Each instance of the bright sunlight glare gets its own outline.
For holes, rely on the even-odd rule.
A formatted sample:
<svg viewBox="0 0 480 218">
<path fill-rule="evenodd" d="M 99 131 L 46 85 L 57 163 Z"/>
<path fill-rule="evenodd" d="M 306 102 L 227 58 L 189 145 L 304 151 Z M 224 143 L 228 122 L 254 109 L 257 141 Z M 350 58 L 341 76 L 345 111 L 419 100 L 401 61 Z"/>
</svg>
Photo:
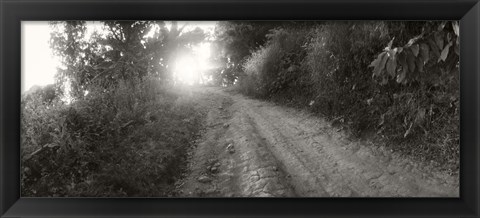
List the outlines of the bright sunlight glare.
<svg viewBox="0 0 480 218">
<path fill-rule="evenodd" d="M 22 52 L 22 68 L 21 66 L 22 80 L 21 91 L 23 93 L 35 86 L 43 86 L 54 83 L 54 77 L 58 67 L 62 67 L 59 60 L 53 54 L 49 44 L 50 34 L 53 30 L 48 21 L 23 21 L 21 24 L 22 42 L 21 46 Z M 175 77 L 178 82 L 187 84 L 202 83 L 202 73 L 210 68 L 208 60 L 210 56 L 210 42 L 204 42 L 192 47 L 193 52 L 177 57 L 174 65 Z M 198 27 L 202 29 L 211 36 L 215 28 L 216 22 L 207 21 L 181 21 L 177 23 L 180 27 L 185 25 L 184 31 L 190 31 Z M 95 31 L 101 35 L 105 33 L 102 22 L 96 21 L 87 21 L 86 41 L 90 38 Z M 155 31 L 154 29 L 144 37 L 151 37 Z M 62 30 L 60 25 L 59 30 Z M 167 21 L 168 24 L 172 23 Z"/>
<path fill-rule="evenodd" d="M 195 58 L 194 58 L 190 56 L 184 56 L 176 60 L 175 67 L 175 76 L 177 80 L 177 81 L 191 85 L 198 80 L 198 64 Z"/>
<path fill-rule="evenodd" d="M 191 85 L 195 84 L 202 83 L 202 77 L 203 73 L 211 67 L 208 61 L 210 54 L 210 43 L 204 42 L 192 48 L 193 52 L 192 54 L 185 54 L 177 58 L 174 68 L 175 76 L 176 80 L 181 83 Z"/>
</svg>

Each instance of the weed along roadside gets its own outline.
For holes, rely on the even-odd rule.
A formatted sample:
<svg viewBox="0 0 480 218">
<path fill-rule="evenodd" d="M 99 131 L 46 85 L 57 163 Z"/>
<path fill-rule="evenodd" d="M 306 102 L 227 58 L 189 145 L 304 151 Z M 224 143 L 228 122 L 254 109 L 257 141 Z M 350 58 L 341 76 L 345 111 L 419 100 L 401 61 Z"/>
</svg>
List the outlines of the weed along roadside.
<svg viewBox="0 0 480 218">
<path fill-rule="evenodd" d="M 25 160 L 24 167 L 23 194 L 35 196 L 163 196 L 170 195 L 174 181 L 179 178 L 186 162 L 186 153 L 199 133 L 202 116 L 189 101 L 178 93 L 159 91 L 157 84 L 148 80 L 133 87 L 126 85 L 105 97 L 94 98 L 94 93 L 90 98 L 67 105 L 57 102 L 48 108 L 28 102 L 25 108 L 36 107 L 30 111 L 25 111 L 22 119 L 25 128 L 49 131 L 48 127 L 57 129 L 54 133 L 35 132 L 25 136 L 26 140 L 51 140 L 52 145 L 43 147 L 41 151 Z M 27 116 L 30 112 L 40 114 L 43 119 L 34 119 Z M 63 121 L 60 124 L 56 123 L 59 119 Z M 71 149 L 66 148 L 67 144 Z"/>
</svg>

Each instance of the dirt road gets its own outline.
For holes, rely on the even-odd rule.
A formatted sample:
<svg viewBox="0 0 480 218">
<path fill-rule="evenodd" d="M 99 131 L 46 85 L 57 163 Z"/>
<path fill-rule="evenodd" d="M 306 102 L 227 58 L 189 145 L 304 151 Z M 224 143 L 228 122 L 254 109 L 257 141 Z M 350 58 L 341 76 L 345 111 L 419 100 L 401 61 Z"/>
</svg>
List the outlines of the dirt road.
<svg viewBox="0 0 480 218">
<path fill-rule="evenodd" d="M 198 88 L 190 94 L 208 111 L 204 131 L 201 138 L 192 152 L 187 172 L 184 179 L 177 183 L 179 196 L 186 197 L 365 197 L 369 196 L 384 197 L 409 196 L 428 197 L 459 197 L 459 183 L 458 178 L 437 170 L 429 164 L 419 163 L 394 153 L 382 147 L 371 145 L 371 142 L 350 139 L 344 131 L 331 126 L 329 122 L 308 113 L 262 101 L 250 99 L 242 95 L 224 91 L 220 88 Z"/>
</svg>

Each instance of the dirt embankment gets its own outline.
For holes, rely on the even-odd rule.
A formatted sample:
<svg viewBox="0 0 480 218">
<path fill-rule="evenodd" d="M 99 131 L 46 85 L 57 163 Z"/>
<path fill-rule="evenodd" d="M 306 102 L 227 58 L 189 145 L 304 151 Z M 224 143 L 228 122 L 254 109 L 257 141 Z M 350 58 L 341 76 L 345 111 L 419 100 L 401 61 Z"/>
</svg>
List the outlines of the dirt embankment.
<svg viewBox="0 0 480 218">
<path fill-rule="evenodd" d="M 185 178 L 177 184 L 179 196 L 192 197 L 365 197 L 369 196 L 382 197 L 394 197 L 398 196 L 413 197 L 459 197 L 459 179 L 439 170 L 427 163 L 420 163 L 401 156 L 383 147 L 374 146 L 368 141 L 360 141 L 348 138 L 346 133 L 332 126 L 329 122 L 305 112 L 279 106 L 266 102 L 250 99 L 238 94 L 227 93 L 218 88 L 198 88 L 195 99 L 208 110 L 203 136 L 192 151 L 191 158 Z"/>
</svg>

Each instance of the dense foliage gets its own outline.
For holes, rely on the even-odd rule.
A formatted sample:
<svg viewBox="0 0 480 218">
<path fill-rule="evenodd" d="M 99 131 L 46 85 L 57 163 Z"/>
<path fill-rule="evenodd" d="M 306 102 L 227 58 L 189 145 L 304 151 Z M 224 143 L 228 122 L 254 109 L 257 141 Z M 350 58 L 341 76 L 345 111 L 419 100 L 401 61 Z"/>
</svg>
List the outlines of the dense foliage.
<svg viewBox="0 0 480 218">
<path fill-rule="evenodd" d="M 242 64 L 242 71 L 237 74 L 237 88 L 242 92 L 252 96 L 271 99 L 284 104 L 307 108 L 316 113 L 323 114 L 351 130 L 352 134 L 357 136 L 374 135 L 393 149 L 407 153 L 419 158 L 436 161 L 453 170 L 459 166 L 459 113 L 458 22 L 379 22 L 373 21 L 365 22 L 351 21 L 318 23 L 313 26 L 297 26 L 281 25 L 271 29 L 265 36 L 267 40 L 265 44 L 252 51 Z"/>
</svg>

